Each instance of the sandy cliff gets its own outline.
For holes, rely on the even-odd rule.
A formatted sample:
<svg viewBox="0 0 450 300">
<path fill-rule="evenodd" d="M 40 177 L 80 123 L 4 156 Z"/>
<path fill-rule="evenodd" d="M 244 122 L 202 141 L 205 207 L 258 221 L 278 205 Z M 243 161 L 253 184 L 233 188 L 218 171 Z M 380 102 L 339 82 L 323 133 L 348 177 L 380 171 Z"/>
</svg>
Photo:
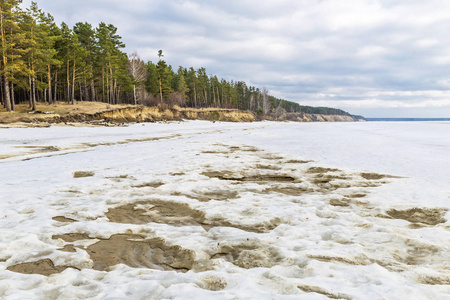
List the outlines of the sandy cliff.
<svg viewBox="0 0 450 300">
<path fill-rule="evenodd" d="M 200 109 L 175 107 L 173 108 L 165 108 L 125 105 L 109 105 L 104 103 L 85 102 L 72 105 L 61 103 L 55 105 L 39 105 L 37 112 L 32 113 L 25 109 L 24 110 L 10 113 L 0 112 L 0 124 L 8 124 L 8 126 L 14 124 L 22 123 L 28 126 L 40 126 L 58 123 L 83 123 L 97 125 L 117 124 L 139 122 L 173 121 L 186 119 L 191 120 L 201 120 L 234 122 L 251 122 L 261 120 L 291 121 L 304 122 L 351 122 L 357 120 L 351 116 L 337 115 L 329 115 L 294 113 L 287 113 L 278 118 L 267 116 L 259 116 L 249 111 L 245 111 L 234 109 L 204 108 Z"/>
</svg>

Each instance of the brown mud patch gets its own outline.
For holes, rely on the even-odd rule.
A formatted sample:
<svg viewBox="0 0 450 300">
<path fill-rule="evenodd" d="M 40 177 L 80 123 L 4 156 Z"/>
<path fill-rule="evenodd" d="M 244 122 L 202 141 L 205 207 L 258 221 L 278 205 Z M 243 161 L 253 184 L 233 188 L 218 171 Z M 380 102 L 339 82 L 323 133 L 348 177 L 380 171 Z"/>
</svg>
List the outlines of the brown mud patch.
<svg viewBox="0 0 450 300">
<path fill-rule="evenodd" d="M 283 157 L 278 155 L 266 154 L 261 156 L 260 157 L 260 158 L 268 160 L 281 160 L 285 158 Z"/>
<path fill-rule="evenodd" d="M 201 225 L 205 220 L 205 212 L 190 208 L 189 204 L 156 200 L 155 200 L 132 203 L 109 209 L 105 215 L 111 222 L 133 224 L 146 224 L 151 222 L 158 223 L 162 223 L 176 226 L 193 225 Z"/>
<path fill-rule="evenodd" d="M 357 258 L 353 259 L 337 256 L 316 255 L 307 255 L 308 258 L 324 262 L 336 262 L 351 265 L 368 265 L 373 263 L 373 261 L 364 256 L 362 259 Z"/>
<path fill-rule="evenodd" d="M 214 275 L 205 275 L 200 277 L 198 282 L 197 283 L 201 288 L 212 291 L 219 291 L 224 289 L 227 287 L 227 283 L 225 279 L 221 277 Z"/>
<path fill-rule="evenodd" d="M 281 223 L 280 219 L 275 218 L 267 222 L 254 224 L 236 224 L 222 218 L 215 218 L 207 220 L 203 211 L 197 210 L 192 208 L 187 204 L 174 202 L 155 200 L 149 201 L 132 203 L 109 209 L 105 216 L 112 222 L 130 224 L 146 224 L 152 222 L 165 224 L 175 226 L 187 226 L 185 225 L 201 226 L 207 231 L 214 227 L 230 227 L 239 229 L 245 231 L 259 233 L 265 233 L 271 231 Z"/>
<path fill-rule="evenodd" d="M 429 263 L 433 260 L 433 256 L 437 256 L 441 251 L 442 249 L 438 246 L 421 242 L 417 240 L 409 239 L 405 241 L 406 249 L 406 253 L 398 253 L 394 254 L 394 258 L 403 263 L 409 265 L 420 265 Z"/>
<path fill-rule="evenodd" d="M 273 192 L 291 196 L 299 196 L 308 192 L 312 192 L 313 190 L 308 188 L 300 187 L 272 187 L 264 190 L 263 193 Z"/>
<path fill-rule="evenodd" d="M 222 218 L 214 218 L 211 220 L 206 220 L 202 225 L 204 229 L 208 231 L 214 227 L 227 227 L 236 228 L 244 231 L 256 233 L 265 233 L 269 232 L 277 227 L 281 224 L 281 220 L 279 218 L 275 218 L 269 221 L 261 223 L 251 224 L 240 224 L 232 223 L 229 221 Z"/>
<path fill-rule="evenodd" d="M 317 286 L 303 285 L 298 285 L 298 288 L 304 292 L 309 293 L 317 293 L 325 296 L 331 299 L 344 299 L 349 300 L 353 299 L 352 297 L 346 294 L 340 293 L 333 293 L 328 291 L 323 288 Z"/>
<path fill-rule="evenodd" d="M 429 225 L 421 223 L 412 223 L 407 226 L 411 229 L 420 229 L 422 228 L 429 227 Z"/>
<path fill-rule="evenodd" d="M 177 196 L 183 196 L 202 202 L 208 202 L 213 200 L 220 201 L 224 201 L 226 200 L 240 198 L 239 193 L 236 191 L 224 190 L 216 190 L 218 191 L 202 192 L 204 193 L 199 192 L 195 192 L 190 194 L 172 193 L 172 195 Z"/>
<path fill-rule="evenodd" d="M 289 160 L 285 161 L 285 163 L 290 164 L 304 164 L 309 163 L 314 161 L 310 160 L 299 160 L 291 159 L 293 160 Z"/>
<path fill-rule="evenodd" d="M 348 179 L 349 178 L 345 179 L 344 180 L 342 176 L 337 176 L 325 175 L 321 174 L 314 177 L 311 182 L 319 188 L 318 192 L 326 193 L 340 189 L 350 188 L 350 187 L 354 186 L 352 182 Z"/>
<path fill-rule="evenodd" d="M 106 179 L 110 179 L 114 181 L 119 182 L 123 180 L 124 179 L 133 179 L 133 177 L 128 175 L 118 175 L 116 176 L 105 176 Z"/>
<path fill-rule="evenodd" d="M 365 179 L 368 180 L 378 180 L 386 178 L 401 178 L 401 177 L 389 175 L 374 173 L 361 173 L 360 176 Z"/>
<path fill-rule="evenodd" d="M 351 178 L 345 176 L 339 175 L 335 175 L 325 174 L 321 173 L 314 176 L 312 182 L 317 185 L 320 185 L 327 184 L 333 181 L 338 180 L 342 180 L 348 182 Z"/>
<path fill-rule="evenodd" d="M 268 170 L 273 170 L 277 171 L 282 169 L 281 167 L 274 165 L 268 165 L 258 164 L 255 166 L 257 169 Z"/>
<path fill-rule="evenodd" d="M 241 174 L 237 174 L 227 171 L 211 171 L 209 172 L 203 172 L 200 174 L 212 178 L 216 178 L 222 180 L 236 181 L 247 182 L 295 182 L 297 179 L 289 175 L 283 174 L 259 174 L 246 176 Z"/>
<path fill-rule="evenodd" d="M 186 174 L 182 172 L 176 172 L 174 173 L 170 173 L 171 176 L 183 176 Z"/>
<path fill-rule="evenodd" d="M 133 188 L 144 188 L 146 187 L 157 188 L 165 184 L 166 183 L 164 183 L 160 181 L 157 181 L 153 182 L 147 182 L 136 185 L 132 185 Z"/>
<path fill-rule="evenodd" d="M 86 250 L 94 263 L 93 269 L 103 271 L 108 271 L 110 267 L 119 264 L 123 264 L 135 268 L 147 268 L 161 270 L 167 270 L 188 271 L 193 267 L 195 259 L 195 252 L 181 247 L 177 245 L 172 246 L 166 244 L 165 240 L 161 238 L 143 239 L 143 237 L 138 235 L 116 234 L 105 240 L 102 240 L 88 247 Z"/>
<path fill-rule="evenodd" d="M 402 219 L 408 221 L 412 223 L 421 223 L 429 225 L 435 225 L 446 222 L 446 219 L 444 219 L 444 215 L 445 215 L 447 211 L 446 209 L 430 208 L 419 208 L 415 207 L 410 209 L 403 210 L 391 209 L 386 212 L 389 217 L 395 219 Z"/>
<path fill-rule="evenodd" d="M 238 151 L 247 152 L 262 152 L 263 150 L 257 148 L 252 146 L 231 146 L 229 147 L 230 151 L 234 152 Z"/>
<path fill-rule="evenodd" d="M 38 261 L 18 264 L 13 266 L 8 267 L 7 270 L 12 271 L 17 273 L 28 274 L 38 274 L 42 275 L 47 276 L 54 274 L 60 273 L 69 267 L 67 266 L 55 266 L 52 260 L 48 259 L 44 259 Z"/>
<path fill-rule="evenodd" d="M 232 152 L 222 151 L 218 151 L 211 150 L 207 151 L 203 151 L 200 153 L 207 154 L 229 154 Z"/>
<path fill-rule="evenodd" d="M 324 173 L 340 171 L 339 169 L 326 168 L 320 167 L 310 167 L 306 172 L 306 173 L 313 174 L 320 174 Z"/>
<path fill-rule="evenodd" d="M 60 151 L 61 149 L 55 146 L 15 146 L 15 148 L 28 149 L 32 149 L 32 152 L 27 154 L 32 154 L 43 153 Z"/>
<path fill-rule="evenodd" d="M 59 235 L 54 235 L 53 234 L 52 239 L 61 239 L 67 242 L 73 242 L 81 240 L 86 240 L 93 239 L 86 233 L 68 233 Z"/>
<path fill-rule="evenodd" d="M 57 249 L 57 250 L 65 252 L 70 252 L 75 253 L 76 251 L 76 250 L 75 246 L 71 244 L 68 244 L 66 245 L 62 248 Z"/>
<path fill-rule="evenodd" d="M 422 284 L 433 285 L 450 285 L 450 276 L 446 275 L 440 276 L 420 275 L 419 274 L 418 281 L 418 282 Z"/>
<path fill-rule="evenodd" d="M 52 218 L 54 220 L 60 222 L 66 223 L 70 223 L 77 222 L 77 220 L 76 220 L 62 216 L 56 216 Z"/>
<path fill-rule="evenodd" d="M 367 194 L 359 193 L 355 193 L 353 194 L 345 195 L 345 197 L 352 198 L 363 198 L 367 196 Z"/>
<path fill-rule="evenodd" d="M 330 199 L 329 202 L 330 205 L 335 206 L 342 207 L 346 207 L 350 206 L 350 199 L 342 198 L 344 199 Z"/>
<path fill-rule="evenodd" d="M 74 172 L 73 173 L 73 178 L 80 178 L 87 177 L 91 177 L 95 175 L 95 173 L 91 171 L 76 171 Z"/>
<path fill-rule="evenodd" d="M 273 267 L 282 260 L 281 256 L 276 248 L 263 245 L 256 241 L 249 241 L 244 243 L 239 243 L 227 245 L 219 245 L 219 252 L 211 257 L 213 259 L 222 258 L 230 262 L 239 267 L 247 269 L 262 267 L 267 268 Z"/>
<path fill-rule="evenodd" d="M 20 154 L 8 154 L 10 155 L 6 154 L 2 154 L 4 155 L 0 155 L 0 160 L 11 158 L 22 155 L 23 154 L 18 155 Z"/>
</svg>

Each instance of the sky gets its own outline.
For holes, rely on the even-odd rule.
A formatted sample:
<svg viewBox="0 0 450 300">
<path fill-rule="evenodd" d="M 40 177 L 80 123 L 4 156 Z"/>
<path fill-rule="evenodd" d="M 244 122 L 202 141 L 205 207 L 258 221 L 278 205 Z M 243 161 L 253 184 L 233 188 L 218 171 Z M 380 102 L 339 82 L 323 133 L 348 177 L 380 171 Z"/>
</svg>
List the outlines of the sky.
<svg viewBox="0 0 450 300">
<path fill-rule="evenodd" d="M 157 61 L 157 51 L 163 49 L 164 59 L 176 69 L 180 66 L 197 68 L 205 67 L 208 73 L 227 80 L 244 81 L 249 85 L 268 89 L 271 95 L 305 105 L 340 108 L 354 114 L 370 117 L 450 117 L 450 1 L 439 0 L 258 0 L 109 0 L 36 0 L 38 6 L 53 16 L 59 25 L 63 21 L 72 26 L 77 22 L 90 22 L 95 28 L 99 22 L 111 23 L 116 26 L 129 54 L 136 51 L 143 60 Z M 31 1 L 25 0 L 21 6 L 28 7 Z"/>
</svg>

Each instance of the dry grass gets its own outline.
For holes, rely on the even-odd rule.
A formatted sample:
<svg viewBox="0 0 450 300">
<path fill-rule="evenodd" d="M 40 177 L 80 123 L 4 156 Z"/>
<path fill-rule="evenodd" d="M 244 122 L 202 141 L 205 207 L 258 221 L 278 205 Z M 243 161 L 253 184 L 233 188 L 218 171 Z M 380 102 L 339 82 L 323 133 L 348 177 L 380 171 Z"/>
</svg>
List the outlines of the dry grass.
<svg viewBox="0 0 450 300">
<path fill-rule="evenodd" d="M 27 104 L 17 104 L 14 112 L 8 112 L 2 107 L 0 107 L 0 122 L 5 124 L 21 122 L 43 122 L 47 121 L 51 122 L 56 118 L 63 116 L 83 114 L 94 114 L 106 111 L 129 107 L 131 105 L 112 105 L 100 102 L 78 102 L 74 105 L 63 102 L 58 102 L 51 105 L 43 103 L 38 103 L 34 114 Z"/>
<path fill-rule="evenodd" d="M 176 106 L 171 109 L 154 107 L 149 107 L 129 105 L 112 105 L 100 102 L 78 102 L 74 105 L 63 102 L 59 102 L 51 105 L 41 103 L 37 104 L 36 112 L 31 111 L 27 104 L 22 104 L 16 105 L 16 111 L 12 112 L 6 112 L 5 108 L 0 108 L 0 124 L 13 124 L 10 126 L 17 126 L 20 122 L 27 128 L 31 122 L 36 126 L 48 125 L 52 123 L 73 122 L 91 123 L 95 125 L 102 125 L 101 122 L 108 123 L 149 122 L 162 121 L 169 121 L 185 119 L 197 119 L 215 121 L 248 122 L 255 121 L 255 118 L 251 112 L 233 109 L 205 108 L 198 109 L 194 108 L 181 108 Z"/>
</svg>

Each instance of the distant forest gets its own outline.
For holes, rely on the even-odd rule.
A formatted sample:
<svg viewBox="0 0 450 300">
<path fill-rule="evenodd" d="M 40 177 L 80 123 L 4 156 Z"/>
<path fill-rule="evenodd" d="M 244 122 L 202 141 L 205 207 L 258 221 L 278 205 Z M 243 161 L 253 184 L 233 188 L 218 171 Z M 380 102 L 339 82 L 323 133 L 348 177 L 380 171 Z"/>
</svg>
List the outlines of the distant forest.
<svg viewBox="0 0 450 300">
<path fill-rule="evenodd" d="M 71 103 L 78 101 L 98 101 L 114 104 L 122 103 L 167 106 L 210 107 L 233 108 L 252 111 L 262 115 L 280 115 L 286 112 L 349 115 L 347 112 L 334 108 L 302 106 L 297 103 L 270 96 L 267 90 L 251 86 L 242 81 L 228 81 L 206 73 L 205 68 L 181 67 L 176 70 L 166 63 L 162 50 L 158 52 L 158 62 L 143 61 L 136 52 L 128 56 L 123 50 L 125 46 L 114 25 L 101 23 L 95 28 L 89 23 L 77 23 L 71 29 L 65 22 L 58 26 L 51 15 L 42 11 L 34 1 L 29 8 L 24 10 L 19 7 L 21 0 L 1 0 L 0 6 L 1 54 L 0 70 L 1 102 L 7 111 L 14 110 L 17 103 L 29 103 L 31 110 L 36 110 L 36 102 L 52 104 L 56 101 L 65 101 Z"/>
</svg>

